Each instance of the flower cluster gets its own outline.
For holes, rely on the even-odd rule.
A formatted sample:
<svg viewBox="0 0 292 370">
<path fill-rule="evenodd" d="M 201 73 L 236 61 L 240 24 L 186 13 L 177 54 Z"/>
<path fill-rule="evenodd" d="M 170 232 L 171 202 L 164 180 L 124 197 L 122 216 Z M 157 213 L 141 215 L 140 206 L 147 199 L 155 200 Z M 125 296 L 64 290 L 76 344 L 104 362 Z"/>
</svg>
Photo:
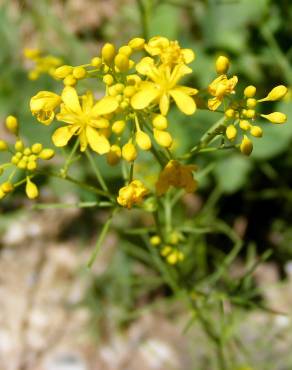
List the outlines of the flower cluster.
<svg viewBox="0 0 292 370">
<path fill-rule="evenodd" d="M 165 242 L 164 243 L 159 235 L 154 235 L 150 238 L 150 242 L 152 246 L 159 248 L 159 249 L 161 256 L 165 258 L 167 262 L 171 265 L 175 265 L 178 263 L 183 261 L 185 257 L 183 252 L 182 252 L 179 244 L 184 241 L 184 237 L 181 233 L 174 231 L 167 236 L 167 241 Z"/>
<path fill-rule="evenodd" d="M 0 176 L 4 175 L 9 172 L 8 176 L 6 176 L 6 180 L 0 185 L 0 200 L 12 191 L 26 181 L 26 193 L 29 199 L 35 199 L 38 195 L 38 190 L 37 185 L 32 182 L 31 179 L 35 175 L 38 168 L 38 160 L 50 160 L 55 154 L 54 150 L 46 148 L 45 149 L 41 143 L 35 143 L 30 146 L 25 146 L 23 142 L 18 135 L 19 127 L 18 121 L 16 117 L 10 115 L 6 119 L 5 123 L 8 130 L 17 137 L 13 146 L 9 146 L 7 142 L 3 140 L 0 140 L 0 151 L 10 153 L 11 157 L 9 161 L 0 165 Z M 13 182 L 14 177 L 20 178 L 16 173 L 20 171 L 22 176 L 24 173 L 24 178 L 16 183 Z"/>
<path fill-rule="evenodd" d="M 216 70 L 219 75 L 208 87 L 208 91 L 213 97 L 208 100 L 208 108 L 213 111 L 216 111 L 224 100 L 224 109 L 226 128 L 225 135 L 233 143 L 238 137 L 240 131 L 244 134 L 239 137 L 240 141 L 239 147 L 242 153 L 246 155 L 250 155 L 253 149 L 253 144 L 251 140 L 247 135 L 248 133 L 253 137 L 262 137 L 263 131 L 261 127 L 254 124 L 257 118 L 261 117 L 275 124 L 281 124 L 286 122 L 286 114 L 279 112 L 275 112 L 268 114 L 262 114 L 256 110 L 259 103 L 271 101 L 276 101 L 282 99 L 288 91 L 286 87 L 282 85 L 273 88 L 265 98 L 259 99 L 255 99 L 256 91 L 256 87 L 251 85 L 246 87 L 243 92 L 243 98 L 237 98 L 235 88 L 239 78 L 235 76 L 228 78 L 227 74 L 230 64 L 228 58 L 221 56 L 216 61 Z"/>
<path fill-rule="evenodd" d="M 34 80 L 38 79 L 41 74 L 48 74 L 54 78 L 55 69 L 63 64 L 63 60 L 57 57 L 50 55 L 44 55 L 40 49 L 35 49 L 25 48 L 23 52 L 25 58 L 33 62 L 33 68 L 29 71 L 28 76 L 29 79 Z"/>
<path fill-rule="evenodd" d="M 168 113 L 172 103 L 185 115 L 193 115 L 196 111 L 196 102 L 195 97 L 198 93 L 200 99 L 204 98 L 204 91 L 200 92 L 196 89 L 182 84 L 181 80 L 193 72 L 189 65 L 195 58 L 194 52 L 190 49 L 181 48 L 178 42 L 169 40 L 165 37 L 155 36 L 147 42 L 141 38 L 134 38 L 118 49 L 112 44 L 108 43 L 103 46 L 99 55 L 93 57 L 89 63 L 77 66 L 65 65 L 58 65 L 59 61 L 41 56 L 38 50 L 26 50 L 26 56 L 35 61 L 37 66 L 47 64 L 43 60 L 52 60 L 52 65 L 47 70 L 54 78 L 63 82 L 63 87 L 60 93 L 49 91 L 41 91 L 31 98 L 30 107 L 32 113 L 38 121 L 45 125 L 51 125 L 54 120 L 60 123 L 53 132 L 52 141 L 56 147 L 66 147 L 74 138 L 82 153 L 89 149 L 99 155 L 106 155 L 107 163 L 113 167 L 123 160 L 133 165 L 141 151 L 151 151 L 162 167 L 155 186 L 157 195 L 161 196 L 167 192 L 170 187 L 183 188 L 187 192 L 196 191 L 197 183 L 193 176 L 196 166 L 192 164 L 181 164 L 174 156 L 172 148 L 173 138 L 169 129 Z M 253 85 L 246 87 L 242 98 L 237 97 L 238 76 L 228 76 L 229 59 L 221 55 L 216 61 L 215 65 L 218 76 L 208 85 L 207 92 L 212 96 L 207 98 L 206 106 L 212 111 L 216 111 L 223 106 L 224 118 L 222 134 L 245 154 L 249 155 L 254 147 L 248 135 L 262 137 L 262 129 L 254 123 L 256 118 L 261 117 L 267 119 L 273 123 L 284 123 L 287 117 L 279 112 L 268 114 L 257 113 L 256 106 L 262 102 L 279 100 L 288 92 L 284 85 L 276 86 L 264 99 L 255 99 L 256 89 Z M 121 188 L 117 200 L 118 204 L 128 209 L 135 205 L 139 205 L 148 192 L 140 180 L 135 180 L 133 170 L 127 185 Z M 104 95 L 97 98 L 93 91 L 87 91 L 82 88 L 81 81 L 88 78 L 96 78 L 104 85 Z"/>
</svg>

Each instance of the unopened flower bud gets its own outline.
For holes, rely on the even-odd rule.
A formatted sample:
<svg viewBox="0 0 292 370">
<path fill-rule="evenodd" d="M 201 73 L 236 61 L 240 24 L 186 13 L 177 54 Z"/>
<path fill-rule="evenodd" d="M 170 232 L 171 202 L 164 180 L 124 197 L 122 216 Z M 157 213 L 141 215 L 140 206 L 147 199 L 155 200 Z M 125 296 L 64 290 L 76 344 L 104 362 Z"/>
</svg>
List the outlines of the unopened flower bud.
<svg viewBox="0 0 292 370">
<path fill-rule="evenodd" d="M 36 143 L 34 144 L 33 144 L 31 148 L 32 152 L 32 153 L 37 154 L 41 152 L 43 147 L 41 143 Z"/>
<path fill-rule="evenodd" d="M 255 96 L 256 92 L 256 87 L 251 85 L 247 86 L 244 90 L 244 96 L 248 98 L 253 98 Z"/>
<path fill-rule="evenodd" d="M 6 119 L 5 123 L 8 130 L 12 133 L 16 135 L 18 134 L 18 128 L 19 130 L 18 122 L 17 118 L 15 116 L 9 115 Z"/>
<path fill-rule="evenodd" d="M 115 121 L 112 126 L 112 132 L 116 134 L 117 135 L 119 135 L 124 131 L 125 127 L 125 121 L 121 120 L 117 121 Z"/>
<path fill-rule="evenodd" d="M 251 124 L 246 120 L 240 120 L 239 125 L 242 130 L 246 131 L 250 129 L 251 128 Z"/>
<path fill-rule="evenodd" d="M 251 135 L 255 137 L 262 137 L 263 133 L 263 132 L 261 128 L 262 127 L 256 126 L 252 126 L 250 130 Z"/>
<path fill-rule="evenodd" d="M 118 71 L 124 72 L 128 70 L 129 68 L 129 60 L 127 56 L 119 53 L 120 54 L 117 54 L 114 60 L 116 67 L 120 70 Z"/>
<path fill-rule="evenodd" d="M 245 135 L 244 135 L 243 139 L 240 145 L 240 151 L 245 155 L 249 156 L 251 153 L 253 149 L 253 145 L 251 140 Z"/>
<path fill-rule="evenodd" d="M 97 68 L 101 66 L 102 62 L 102 59 L 99 57 L 95 57 L 91 59 L 91 64 L 92 66 Z"/>
<path fill-rule="evenodd" d="M 255 117 L 255 110 L 251 109 L 249 109 L 245 111 L 245 116 L 250 119 Z"/>
<path fill-rule="evenodd" d="M 24 148 L 24 145 L 22 141 L 21 140 L 17 140 L 14 146 L 16 151 L 20 151 L 22 152 Z"/>
<path fill-rule="evenodd" d="M 132 50 L 133 51 L 131 47 L 127 45 L 120 47 L 118 51 L 121 54 L 123 54 L 128 57 L 132 54 Z"/>
<path fill-rule="evenodd" d="M 2 192 L 6 194 L 12 192 L 14 189 L 14 185 L 9 181 L 7 181 L 1 184 L 1 190 L 4 191 Z"/>
<path fill-rule="evenodd" d="M 0 151 L 7 151 L 8 149 L 8 145 L 4 140 L 0 140 Z"/>
<path fill-rule="evenodd" d="M 33 183 L 27 176 L 26 185 L 26 194 L 29 199 L 34 199 L 38 197 L 39 193 L 38 189 L 35 183 Z"/>
<path fill-rule="evenodd" d="M 63 81 L 64 85 L 67 86 L 75 86 L 77 82 L 76 78 L 71 74 L 67 76 L 66 77 Z"/>
<path fill-rule="evenodd" d="M 156 246 L 160 244 L 161 242 L 161 238 L 157 235 L 153 235 L 150 239 L 150 244 L 154 246 Z"/>
<path fill-rule="evenodd" d="M 84 68 L 80 66 L 76 66 L 78 67 L 74 67 L 72 74 L 73 74 L 73 77 L 79 80 L 79 79 L 83 79 L 86 75 L 87 72 L 86 72 L 85 68 Z"/>
<path fill-rule="evenodd" d="M 286 122 L 287 118 L 287 117 L 284 113 L 278 112 L 274 112 L 266 115 L 262 114 L 261 113 L 261 117 L 265 118 L 271 122 L 272 123 L 277 124 L 281 124 Z"/>
<path fill-rule="evenodd" d="M 63 79 L 65 78 L 72 73 L 73 67 L 68 65 L 64 65 L 59 67 L 54 71 L 54 77 L 58 79 Z"/>
<path fill-rule="evenodd" d="M 230 108 L 225 111 L 225 116 L 228 118 L 233 118 L 235 114 L 235 113 L 234 109 Z"/>
<path fill-rule="evenodd" d="M 216 72 L 219 74 L 224 74 L 228 71 L 230 63 L 228 58 L 224 56 L 219 56 L 216 61 L 215 66 L 216 64 Z"/>
<path fill-rule="evenodd" d="M 134 50 L 143 50 L 145 42 L 146 41 L 142 38 L 134 38 L 127 44 Z"/>
<path fill-rule="evenodd" d="M 162 146 L 165 147 L 169 148 L 172 144 L 173 140 L 170 134 L 166 131 L 164 131 L 155 129 L 153 130 L 154 134 L 154 137 L 157 143 Z"/>
<path fill-rule="evenodd" d="M 253 98 L 248 98 L 246 104 L 248 108 L 251 108 L 249 109 L 255 108 L 256 104 L 257 104 L 257 100 Z"/>
<path fill-rule="evenodd" d="M 111 64 L 114 58 L 115 54 L 115 46 L 113 44 L 107 43 L 102 47 L 101 53 L 102 57 L 102 58 L 106 64 Z"/>
<path fill-rule="evenodd" d="M 162 115 L 158 114 L 153 118 L 152 123 L 155 128 L 159 130 L 165 130 L 168 126 L 168 122 L 166 117 Z"/>
<path fill-rule="evenodd" d="M 108 86 L 112 85 L 114 81 L 113 76 L 109 74 L 106 74 L 103 78 L 103 82 Z"/>
<path fill-rule="evenodd" d="M 237 134 L 237 130 L 235 126 L 233 125 L 229 125 L 226 130 L 226 137 L 231 141 L 232 141 L 236 138 Z"/>
<path fill-rule="evenodd" d="M 149 150 L 151 147 L 151 140 L 149 136 L 149 135 L 144 132 L 140 130 L 136 132 L 136 142 L 139 147 L 143 150 Z"/>
<path fill-rule="evenodd" d="M 122 156 L 125 160 L 129 162 L 134 161 L 137 157 L 137 151 L 135 147 L 130 140 L 128 143 L 123 146 L 122 151 Z"/>
<path fill-rule="evenodd" d="M 55 151 L 52 149 L 44 149 L 39 153 L 39 157 L 44 160 L 49 160 L 55 155 Z"/>
<path fill-rule="evenodd" d="M 286 86 L 282 85 L 280 85 L 272 89 L 266 97 L 262 99 L 258 100 L 258 102 L 271 101 L 275 101 L 279 100 L 285 96 L 288 90 Z"/>
<path fill-rule="evenodd" d="M 107 161 L 108 164 L 114 166 L 112 165 L 116 165 L 120 160 L 121 156 L 121 148 L 117 145 L 112 145 L 109 152 L 108 152 L 106 157 Z"/>
</svg>

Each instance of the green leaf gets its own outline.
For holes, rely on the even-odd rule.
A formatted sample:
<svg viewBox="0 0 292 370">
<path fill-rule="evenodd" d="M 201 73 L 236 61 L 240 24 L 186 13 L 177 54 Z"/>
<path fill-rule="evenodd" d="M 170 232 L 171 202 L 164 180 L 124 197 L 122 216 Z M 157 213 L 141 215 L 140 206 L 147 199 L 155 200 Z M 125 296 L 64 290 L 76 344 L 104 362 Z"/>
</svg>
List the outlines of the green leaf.
<svg viewBox="0 0 292 370">
<path fill-rule="evenodd" d="M 247 158 L 242 155 L 237 154 L 230 157 L 219 160 L 214 170 L 214 173 L 218 183 L 223 192 L 228 193 L 233 193 L 239 190 L 245 183 L 248 175 L 252 167 L 251 161 Z"/>
<path fill-rule="evenodd" d="M 178 14 L 178 9 L 170 5 L 165 4 L 161 4 L 156 7 L 154 12 L 150 21 L 150 36 L 155 36 L 160 35 L 166 37 L 170 39 L 176 39 L 177 37 L 179 25 L 180 18 Z"/>
</svg>

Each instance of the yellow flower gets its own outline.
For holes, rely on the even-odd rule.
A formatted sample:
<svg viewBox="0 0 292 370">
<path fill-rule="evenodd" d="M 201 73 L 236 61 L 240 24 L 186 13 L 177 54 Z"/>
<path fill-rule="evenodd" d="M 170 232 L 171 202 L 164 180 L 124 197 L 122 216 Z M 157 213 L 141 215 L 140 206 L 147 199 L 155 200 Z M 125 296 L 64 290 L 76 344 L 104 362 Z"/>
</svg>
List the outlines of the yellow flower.
<svg viewBox="0 0 292 370">
<path fill-rule="evenodd" d="M 197 169 L 197 165 L 183 165 L 179 163 L 179 162 L 175 160 L 170 160 L 167 164 L 164 169 L 160 172 L 159 178 L 156 184 L 156 189 L 158 196 L 162 195 L 166 193 L 170 186 L 173 186 L 177 188 L 184 188 L 186 192 L 191 193 L 195 191 L 197 187 L 197 183 L 193 176 L 192 172 Z"/>
<path fill-rule="evenodd" d="M 38 121 L 48 126 L 53 120 L 55 116 L 54 110 L 60 105 L 61 101 L 61 97 L 54 93 L 47 91 L 41 91 L 31 98 L 30 103 L 30 107 L 32 114 L 36 117 Z"/>
<path fill-rule="evenodd" d="M 123 187 L 119 190 L 119 194 L 117 200 L 118 203 L 122 206 L 129 209 L 135 204 L 141 204 L 143 200 L 144 197 L 148 194 L 148 190 L 146 188 L 140 180 L 133 180 L 130 184 L 124 187 Z"/>
<path fill-rule="evenodd" d="M 102 154 L 109 152 L 110 148 L 110 143 L 102 132 L 100 130 L 109 127 L 109 121 L 101 116 L 114 112 L 117 109 L 118 105 L 117 101 L 112 97 L 105 97 L 95 103 L 93 97 L 92 93 L 88 93 L 79 99 L 76 90 L 72 87 L 65 87 L 62 93 L 62 99 L 61 110 L 57 117 L 58 120 L 68 123 L 68 125 L 58 128 L 54 133 L 52 137 L 54 144 L 58 147 L 66 146 L 73 135 L 78 135 L 80 140 L 80 150 L 84 152 L 88 145 L 97 153 Z"/>
<path fill-rule="evenodd" d="M 231 78 L 229 80 L 225 74 L 218 76 L 208 87 L 208 90 L 210 94 L 215 97 L 208 100 L 208 108 L 213 111 L 215 111 L 221 104 L 225 95 L 231 94 L 234 93 L 234 89 L 238 81 L 238 79 L 236 75 Z"/>
<path fill-rule="evenodd" d="M 179 45 L 178 41 L 171 41 L 164 37 L 156 36 L 151 38 L 145 46 L 145 50 L 152 56 L 159 56 L 162 63 L 166 65 L 173 66 L 176 64 L 188 64 L 192 62 L 195 58 L 194 52 L 190 49 L 181 49 L 180 45 Z"/>
<path fill-rule="evenodd" d="M 177 85 L 178 81 L 185 75 L 191 73 L 192 70 L 184 64 L 176 65 L 171 71 L 171 68 L 167 66 L 161 65 L 158 67 L 155 66 L 153 59 L 146 57 L 137 64 L 136 68 L 139 73 L 148 77 L 151 81 L 142 81 L 139 85 L 139 91 L 131 98 L 131 104 L 134 109 L 143 109 L 148 107 L 152 103 L 158 103 L 162 115 L 166 115 L 168 113 L 171 96 L 180 110 L 185 114 L 190 115 L 194 113 L 196 109 L 196 105 L 194 100 L 189 96 L 197 94 L 198 90 L 189 87 Z"/>
</svg>

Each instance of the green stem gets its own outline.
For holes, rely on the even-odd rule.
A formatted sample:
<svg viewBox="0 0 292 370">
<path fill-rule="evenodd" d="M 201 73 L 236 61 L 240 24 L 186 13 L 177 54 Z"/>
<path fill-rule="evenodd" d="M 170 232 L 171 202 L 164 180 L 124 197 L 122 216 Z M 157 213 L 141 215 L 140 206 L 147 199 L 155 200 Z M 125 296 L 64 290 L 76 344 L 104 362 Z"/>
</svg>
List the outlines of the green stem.
<svg viewBox="0 0 292 370">
<path fill-rule="evenodd" d="M 39 171 L 38 173 L 43 175 L 47 175 L 58 178 L 65 181 L 68 181 L 77 185 L 87 190 L 97 194 L 108 198 L 111 200 L 112 200 L 112 195 L 108 192 L 97 188 L 91 185 L 89 185 L 78 180 L 73 178 L 70 176 L 63 177 L 61 174 L 52 172 L 46 173 Z"/>
<path fill-rule="evenodd" d="M 115 208 L 108 218 L 104 225 L 103 226 L 97 241 L 93 252 L 87 264 L 88 268 L 91 268 L 94 262 L 101 247 L 105 237 L 108 232 L 109 229 L 112 221 L 115 214 L 118 210 L 120 208 Z"/>
<path fill-rule="evenodd" d="M 205 149 L 212 140 L 223 133 L 225 128 L 224 121 L 225 121 L 225 117 L 224 117 L 220 119 L 213 125 L 211 127 L 202 137 L 197 145 L 192 148 L 189 153 L 183 156 L 182 155 L 182 159 L 187 159 L 193 157 L 194 155 L 202 150 L 206 150 Z"/>
<path fill-rule="evenodd" d="M 33 205 L 32 209 L 57 209 L 76 208 L 84 208 L 101 207 L 99 208 L 106 207 L 112 207 L 112 203 L 108 202 L 104 202 L 100 201 L 102 202 L 86 202 L 66 203 L 40 203 Z"/>
<path fill-rule="evenodd" d="M 72 162 L 72 159 L 79 145 L 79 137 L 75 142 L 73 147 L 66 161 L 64 166 L 61 170 L 60 173 L 61 171 L 62 176 L 66 177 L 70 166 Z"/>
<path fill-rule="evenodd" d="M 98 167 L 95 162 L 89 150 L 86 150 L 85 153 L 90 163 L 98 181 L 100 184 L 102 188 L 105 192 L 108 192 L 108 188 L 100 172 Z"/>
<path fill-rule="evenodd" d="M 146 40 L 148 40 L 150 35 L 149 28 L 149 21 L 151 16 L 152 10 L 153 5 L 152 0 L 147 0 L 147 4 L 146 6 L 145 1 L 141 0 L 136 0 L 137 5 L 139 10 L 142 28 L 142 32 L 143 36 Z"/>
</svg>

